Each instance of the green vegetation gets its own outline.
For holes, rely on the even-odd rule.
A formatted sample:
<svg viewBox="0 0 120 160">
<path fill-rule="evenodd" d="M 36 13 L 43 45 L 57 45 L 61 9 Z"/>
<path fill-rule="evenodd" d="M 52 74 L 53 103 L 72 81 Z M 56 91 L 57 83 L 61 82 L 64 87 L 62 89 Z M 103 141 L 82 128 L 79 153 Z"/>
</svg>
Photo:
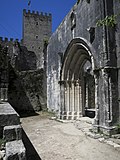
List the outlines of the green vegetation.
<svg viewBox="0 0 120 160">
<path fill-rule="evenodd" d="M 107 16 L 103 19 L 102 20 L 98 20 L 96 24 L 98 26 L 104 26 L 115 27 L 117 23 L 117 19 L 116 21 L 117 15 L 110 15 L 112 16 Z"/>
<path fill-rule="evenodd" d="M 103 19 L 102 20 L 98 20 L 96 24 L 97 28 L 99 26 L 106 26 L 111 27 L 115 27 L 117 23 L 117 16 L 120 14 L 116 15 L 112 15 L 108 16 L 108 15 Z M 80 0 L 77 0 L 77 4 L 81 3 L 80 2 Z M 90 2 L 88 0 L 85 1 Z M 120 3 L 120 0 L 119 1 Z"/>
</svg>

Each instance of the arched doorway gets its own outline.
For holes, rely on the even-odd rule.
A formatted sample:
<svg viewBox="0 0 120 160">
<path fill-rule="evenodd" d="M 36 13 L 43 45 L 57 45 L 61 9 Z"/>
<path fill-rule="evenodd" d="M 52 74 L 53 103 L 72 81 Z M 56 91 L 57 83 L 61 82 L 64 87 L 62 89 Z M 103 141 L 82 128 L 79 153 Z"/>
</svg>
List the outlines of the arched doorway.
<svg viewBox="0 0 120 160">
<path fill-rule="evenodd" d="M 94 72 L 95 64 L 93 55 L 92 55 L 90 50 L 86 43 L 84 41 L 80 39 L 75 39 L 73 40 L 72 40 L 65 52 L 62 66 L 61 70 L 60 85 L 60 100 L 61 104 L 60 111 L 60 118 L 63 119 L 76 119 L 82 116 L 88 116 L 94 119 L 95 115 L 95 87 Z"/>
</svg>

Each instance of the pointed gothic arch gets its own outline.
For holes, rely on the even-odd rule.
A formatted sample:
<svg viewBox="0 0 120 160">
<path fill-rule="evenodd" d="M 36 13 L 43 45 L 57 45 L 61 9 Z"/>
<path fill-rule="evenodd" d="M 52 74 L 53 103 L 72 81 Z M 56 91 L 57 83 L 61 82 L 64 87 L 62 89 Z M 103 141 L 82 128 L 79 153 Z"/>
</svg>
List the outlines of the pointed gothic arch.
<svg viewBox="0 0 120 160">
<path fill-rule="evenodd" d="M 95 104 L 97 104 L 97 99 L 95 99 L 95 88 L 95 78 L 94 71 L 96 67 L 97 62 L 95 60 L 96 55 L 94 50 L 90 44 L 90 43 L 85 40 L 81 38 L 76 38 L 71 41 L 66 50 L 64 56 L 60 74 L 60 99 L 61 103 L 60 112 L 60 118 L 65 119 L 76 119 L 80 117 L 81 116 L 85 116 L 89 113 L 87 113 L 88 109 L 89 111 L 91 110 L 91 116 L 93 119 L 95 111 L 93 113 L 92 111 L 95 110 Z"/>
</svg>

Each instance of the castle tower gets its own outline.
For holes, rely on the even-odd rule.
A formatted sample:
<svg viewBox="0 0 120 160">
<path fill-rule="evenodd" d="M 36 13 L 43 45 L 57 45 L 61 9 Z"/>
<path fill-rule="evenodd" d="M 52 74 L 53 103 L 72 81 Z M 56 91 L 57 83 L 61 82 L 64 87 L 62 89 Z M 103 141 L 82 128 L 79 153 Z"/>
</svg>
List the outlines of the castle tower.
<svg viewBox="0 0 120 160">
<path fill-rule="evenodd" d="M 24 9 L 23 12 L 23 45 L 26 46 L 29 51 L 34 51 L 36 55 L 37 59 L 37 69 L 42 68 L 43 68 L 44 62 L 44 53 L 43 55 L 44 42 L 49 40 L 48 39 L 50 38 L 52 31 L 52 18 L 51 14 L 46 14 L 48 13 L 43 14 L 41 11 L 41 13 L 32 11 L 32 14 L 29 9 L 28 12 Z"/>
</svg>

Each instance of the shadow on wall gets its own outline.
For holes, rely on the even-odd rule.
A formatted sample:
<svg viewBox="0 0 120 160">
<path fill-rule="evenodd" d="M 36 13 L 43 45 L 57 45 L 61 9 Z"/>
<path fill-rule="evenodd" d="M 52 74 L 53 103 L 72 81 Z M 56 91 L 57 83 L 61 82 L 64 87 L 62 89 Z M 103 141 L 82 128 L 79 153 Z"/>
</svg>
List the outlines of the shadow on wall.
<svg viewBox="0 0 120 160">
<path fill-rule="evenodd" d="M 24 145 L 26 149 L 26 156 L 27 160 L 42 160 L 36 151 L 34 147 L 30 141 L 24 130 L 22 130 L 22 137 L 23 139 L 22 140 Z"/>
<path fill-rule="evenodd" d="M 22 46 L 20 46 L 20 45 L 17 41 L 13 46 L 13 53 L 11 54 L 9 54 L 10 62 L 13 68 L 14 68 L 19 71 L 35 70 L 37 69 L 37 58 L 34 52 L 30 51 L 28 51 L 26 47 Z"/>
<path fill-rule="evenodd" d="M 34 52 L 30 51 L 28 51 L 26 47 L 22 46 L 20 46 L 20 51 L 18 55 L 15 59 L 15 69 L 17 69 L 19 71 L 23 71 L 36 70 L 37 68 L 37 64 L 36 66 L 37 62 L 37 58 Z"/>
<path fill-rule="evenodd" d="M 20 118 L 30 117 L 33 116 L 31 117 L 35 116 L 38 116 L 39 114 L 34 111 L 32 112 L 22 112 L 18 115 L 20 115 Z"/>
<path fill-rule="evenodd" d="M 28 116 L 30 112 L 34 114 L 36 110 L 37 111 L 42 110 L 41 105 L 41 104 L 38 93 L 37 91 L 31 91 L 32 89 L 33 85 L 31 88 L 30 83 L 31 82 L 27 82 L 28 86 L 30 87 L 28 88 L 25 88 L 25 87 L 22 82 L 21 77 L 20 79 L 19 73 L 15 72 L 15 71 L 10 65 L 9 70 L 10 68 L 9 73 L 9 78 L 8 95 L 8 100 L 9 102 L 13 107 L 20 115 L 21 117 L 22 113 L 24 113 L 28 112 Z M 29 92 L 29 89 L 30 88 L 31 89 Z"/>
</svg>

